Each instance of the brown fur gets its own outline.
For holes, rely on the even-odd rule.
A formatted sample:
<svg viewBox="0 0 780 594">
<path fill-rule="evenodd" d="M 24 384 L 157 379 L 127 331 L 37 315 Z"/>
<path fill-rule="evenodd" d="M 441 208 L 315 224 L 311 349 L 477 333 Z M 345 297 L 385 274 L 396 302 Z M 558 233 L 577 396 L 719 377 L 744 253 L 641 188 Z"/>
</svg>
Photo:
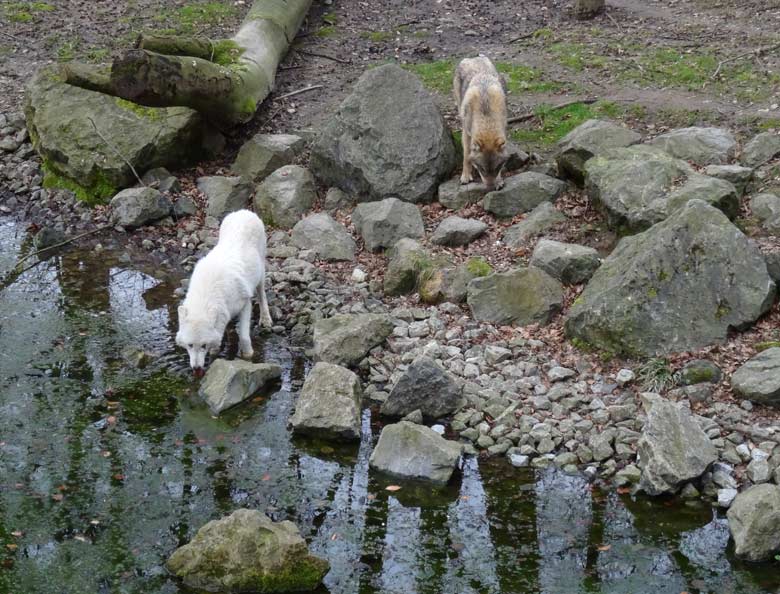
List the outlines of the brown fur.
<svg viewBox="0 0 780 594">
<path fill-rule="evenodd" d="M 472 169 L 476 169 L 485 185 L 490 189 L 502 186 L 501 173 L 508 156 L 505 149 L 507 117 L 504 82 L 490 60 L 483 56 L 462 60 L 456 70 L 453 83 L 454 92 L 462 125 L 463 159 L 463 172 L 461 176 L 461 183 L 469 183 L 473 178 Z"/>
</svg>

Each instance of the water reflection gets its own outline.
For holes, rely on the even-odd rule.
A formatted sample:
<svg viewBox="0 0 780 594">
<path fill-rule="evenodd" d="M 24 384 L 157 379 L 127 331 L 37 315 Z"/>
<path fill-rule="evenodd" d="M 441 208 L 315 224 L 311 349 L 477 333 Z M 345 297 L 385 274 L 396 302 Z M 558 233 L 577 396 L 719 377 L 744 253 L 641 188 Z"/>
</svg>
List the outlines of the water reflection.
<svg viewBox="0 0 780 594">
<path fill-rule="evenodd" d="M 369 473 L 368 460 L 377 431 L 370 409 L 363 412 L 363 438 L 358 445 L 340 447 L 316 441 L 292 439 L 286 425 L 309 362 L 277 336 L 255 336 L 257 359 L 279 362 L 285 370 L 281 390 L 258 397 L 220 418 L 213 418 L 198 399 L 183 356 L 174 349 L 175 303 L 170 296 L 176 282 L 142 266 L 128 264 L 120 255 L 69 253 L 54 256 L 0 292 L 0 546 L 0 592 L 53 594 L 86 592 L 168 594 L 185 592 L 163 569 L 164 559 L 206 522 L 244 506 L 262 509 L 274 518 L 296 521 L 315 553 L 328 558 L 332 567 L 321 592 L 352 594 L 399 593 L 517 594 L 730 592 L 741 593 L 777 592 L 780 582 L 773 565 L 745 566 L 729 557 L 727 525 L 706 508 L 628 499 L 592 491 L 585 480 L 553 471 L 516 470 L 500 461 L 464 460 L 452 483 L 439 489 Z M 0 274 L 11 268 L 26 238 L 11 222 L 0 220 Z M 124 363 L 119 353 L 131 345 L 153 353 L 153 363 L 142 371 Z M 232 334 L 225 349 L 228 357 L 236 351 Z"/>
</svg>

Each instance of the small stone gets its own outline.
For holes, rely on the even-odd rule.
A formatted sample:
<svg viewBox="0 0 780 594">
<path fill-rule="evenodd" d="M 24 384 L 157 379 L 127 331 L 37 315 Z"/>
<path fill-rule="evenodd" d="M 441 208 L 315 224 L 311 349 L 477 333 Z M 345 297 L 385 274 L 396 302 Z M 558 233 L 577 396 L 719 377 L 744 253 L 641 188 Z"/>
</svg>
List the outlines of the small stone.
<svg viewBox="0 0 780 594">
<path fill-rule="evenodd" d="M 410 422 L 416 424 L 423 424 L 424 418 L 423 420 L 423 415 L 419 408 L 404 416 L 401 420 Z"/>
<path fill-rule="evenodd" d="M 624 386 L 630 383 L 635 379 L 635 375 L 633 371 L 629 369 L 620 369 L 616 376 L 616 381 L 620 386 Z"/>
<path fill-rule="evenodd" d="M 723 488 L 718 490 L 717 495 L 717 503 L 718 507 L 725 508 L 729 508 L 732 504 L 738 493 L 737 489 L 733 488 Z"/>
<path fill-rule="evenodd" d="M 565 380 L 575 376 L 576 374 L 575 370 L 563 367 L 557 366 L 550 369 L 547 374 L 548 378 L 551 382 L 556 382 Z"/>
</svg>

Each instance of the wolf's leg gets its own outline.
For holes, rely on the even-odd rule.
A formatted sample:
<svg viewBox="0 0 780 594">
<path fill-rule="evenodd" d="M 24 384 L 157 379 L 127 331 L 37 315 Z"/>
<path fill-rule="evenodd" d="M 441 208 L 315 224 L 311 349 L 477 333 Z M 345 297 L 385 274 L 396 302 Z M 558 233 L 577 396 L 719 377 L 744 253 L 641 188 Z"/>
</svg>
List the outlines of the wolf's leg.
<svg viewBox="0 0 780 594">
<path fill-rule="evenodd" d="M 462 174 L 460 180 L 462 184 L 469 184 L 472 180 L 472 169 L 470 159 L 471 137 L 467 125 L 467 119 L 464 117 L 462 135 L 463 163 Z"/>
<path fill-rule="evenodd" d="M 268 306 L 264 280 L 260 284 L 257 289 L 260 307 L 260 316 L 259 325 L 268 327 L 269 329 L 273 324 L 273 323 Z"/>
<path fill-rule="evenodd" d="M 239 353 L 242 358 L 251 358 L 253 354 L 253 350 L 250 335 L 250 327 L 252 307 L 251 299 L 246 302 L 239 315 L 237 329 L 239 340 Z"/>
</svg>

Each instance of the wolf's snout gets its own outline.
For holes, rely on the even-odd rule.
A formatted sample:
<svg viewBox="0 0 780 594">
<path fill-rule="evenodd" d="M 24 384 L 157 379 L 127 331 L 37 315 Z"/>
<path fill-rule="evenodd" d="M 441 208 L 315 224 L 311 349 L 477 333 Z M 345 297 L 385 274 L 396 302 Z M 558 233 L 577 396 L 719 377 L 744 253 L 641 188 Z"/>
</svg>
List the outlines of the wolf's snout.
<svg viewBox="0 0 780 594">
<path fill-rule="evenodd" d="M 202 378 L 205 374 L 205 369 L 202 367 L 194 367 L 193 370 L 193 374 L 195 378 Z"/>
</svg>

